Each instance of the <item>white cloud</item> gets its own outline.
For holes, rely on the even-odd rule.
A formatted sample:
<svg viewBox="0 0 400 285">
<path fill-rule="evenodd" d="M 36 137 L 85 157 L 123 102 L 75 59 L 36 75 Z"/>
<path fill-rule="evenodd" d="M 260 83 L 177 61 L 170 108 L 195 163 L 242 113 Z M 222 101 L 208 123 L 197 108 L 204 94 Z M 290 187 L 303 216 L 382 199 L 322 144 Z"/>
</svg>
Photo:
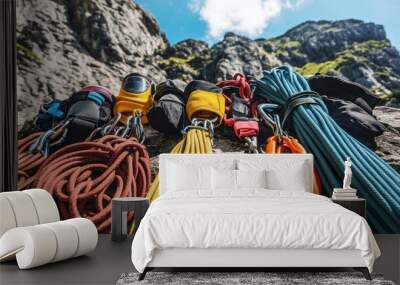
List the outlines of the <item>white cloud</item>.
<svg viewBox="0 0 400 285">
<path fill-rule="evenodd" d="M 252 37 L 259 36 L 266 28 L 271 20 L 281 14 L 282 10 L 287 9 L 292 9 L 302 4 L 305 0 L 191 0 L 189 6 L 190 10 L 199 14 L 202 20 L 206 22 L 208 26 L 208 36 L 212 38 L 219 38 L 228 31 L 234 32 Z"/>
</svg>

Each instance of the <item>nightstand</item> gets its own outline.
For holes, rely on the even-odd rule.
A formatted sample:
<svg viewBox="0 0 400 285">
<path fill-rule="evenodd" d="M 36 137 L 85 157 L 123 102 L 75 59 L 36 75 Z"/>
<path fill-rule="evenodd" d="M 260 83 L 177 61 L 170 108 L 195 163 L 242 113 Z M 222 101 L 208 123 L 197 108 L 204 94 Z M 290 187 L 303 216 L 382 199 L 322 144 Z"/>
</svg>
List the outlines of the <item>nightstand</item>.
<svg viewBox="0 0 400 285">
<path fill-rule="evenodd" d="M 354 198 L 350 199 L 331 199 L 334 203 L 338 204 L 345 208 L 354 212 L 365 218 L 366 218 L 366 200 L 362 198 Z"/>
<path fill-rule="evenodd" d="M 116 198 L 112 199 L 112 210 L 111 208 L 112 216 L 111 233 L 111 237 L 113 241 L 122 241 L 126 239 L 128 230 L 127 227 L 127 211 L 134 211 L 134 216 L 135 230 L 137 229 L 149 206 L 149 201 L 147 198 L 137 197 L 126 197 L 124 198 Z"/>
</svg>

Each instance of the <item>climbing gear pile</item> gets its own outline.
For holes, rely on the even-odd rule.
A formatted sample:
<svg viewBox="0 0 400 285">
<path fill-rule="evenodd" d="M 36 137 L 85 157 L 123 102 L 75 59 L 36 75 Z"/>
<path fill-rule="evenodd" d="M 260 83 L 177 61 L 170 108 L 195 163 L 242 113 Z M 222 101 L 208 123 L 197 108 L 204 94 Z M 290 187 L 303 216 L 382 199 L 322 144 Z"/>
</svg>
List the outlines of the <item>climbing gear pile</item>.
<svg viewBox="0 0 400 285">
<path fill-rule="evenodd" d="M 37 171 L 32 182 L 35 187 L 42 188 L 51 193 L 56 201 L 63 218 L 85 217 L 91 219 L 95 224 L 99 232 L 108 232 L 110 227 L 111 200 L 115 197 L 129 197 L 134 196 L 145 197 L 150 185 L 151 178 L 149 157 L 146 148 L 142 144 L 145 138 L 143 126 L 141 122 L 142 113 L 133 109 L 127 117 L 124 125 L 119 124 L 122 116 L 119 112 L 105 124 L 94 129 L 84 142 L 71 144 L 60 149 L 48 157 Z M 128 223 L 133 222 L 133 215 L 131 212 L 128 216 Z"/>
<path fill-rule="evenodd" d="M 122 84 L 121 88 L 117 97 L 116 98 L 116 102 L 114 108 L 114 113 L 121 113 L 122 115 L 121 122 L 125 124 L 127 121 L 129 116 L 133 115 L 138 112 L 141 114 L 141 121 L 143 125 L 148 123 L 147 115 L 149 110 L 153 104 L 153 97 L 155 90 L 155 86 L 153 82 L 147 77 L 143 75 L 136 73 L 131 73 L 124 78 Z"/>
<path fill-rule="evenodd" d="M 259 125 L 254 106 L 252 103 L 253 93 L 250 85 L 243 74 L 238 73 L 234 75 L 233 80 L 227 80 L 218 82 L 217 85 L 223 89 L 223 93 L 226 101 L 226 108 L 224 118 L 225 125 L 232 127 L 235 135 L 239 139 L 245 141 L 249 153 L 258 153 L 257 144 L 257 137 L 259 133 Z"/>
<path fill-rule="evenodd" d="M 333 119 L 328 115 L 328 111 L 321 97 L 313 94 L 306 80 L 286 65 L 269 71 L 264 71 L 263 78 L 257 81 L 254 96 L 268 99 L 273 103 L 285 107 L 285 114 L 289 114 L 293 127 L 300 141 L 307 151 L 314 154 L 316 166 L 320 175 L 324 194 L 330 196 L 333 188 L 341 186 L 344 168 L 343 161 L 349 156 L 353 162 L 353 187 L 357 189 L 360 196 L 368 199 L 367 219 L 376 233 L 400 233 L 400 175 L 373 152 L 353 138 L 337 125 Z"/>
<path fill-rule="evenodd" d="M 238 73 L 230 80 L 221 81 L 215 84 L 197 79 L 187 84 L 178 80 L 168 80 L 156 86 L 150 79 L 137 73 L 132 73 L 124 78 L 117 98 L 106 88 L 99 86 L 87 86 L 64 101 L 55 100 L 42 106 L 33 122 L 40 132 L 33 133 L 18 141 L 18 189 L 43 188 L 50 192 L 56 201 L 63 218 L 87 217 L 95 223 L 99 232 L 108 232 L 110 228 L 111 199 L 115 197 L 146 196 L 152 201 L 159 196 L 159 179 L 157 175 L 150 186 L 151 176 L 149 155 L 143 143 L 145 139 L 143 124 L 149 123 L 156 130 L 166 133 L 182 133 L 183 137 L 170 153 L 213 153 L 214 129 L 223 123 L 231 128 L 238 139 L 245 142 L 247 153 L 263 152 L 267 154 L 294 153 L 313 153 L 315 159 L 314 182 L 314 193 L 330 196 L 333 188 L 342 186 L 343 162 L 349 156 L 353 162 L 353 185 L 361 196 L 368 200 L 368 220 L 376 233 L 400 233 L 400 175 L 357 140 L 369 146 L 375 137 L 383 132 L 383 126 L 373 117 L 372 110 L 379 102 L 379 98 L 360 85 L 331 76 L 314 76 L 307 81 L 289 67 L 285 66 L 264 72 L 262 80 L 253 81 Z M 264 151 L 258 148 L 257 137 L 261 138 L 261 120 L 273 133 L 266 141 Z M 128 222 L 132 222 L 133 214 L 129 213 Z"/>
<path fill-rule="evenodd" d="M 156 91 L 154 97 L 154 104 L 148 113 L 148 120 L 150 125 L 156 130 L 165 133 L 180 133 L 188 123 L 186 115 L 185 105 L 184 89 L 186 85 L 183 81 L 177 80 L 168 80 L 161 83 L 156 86 Z"/>
<path fill-rule="evenodd" d="M 224 117 L 225 105 L 224 98 L 219 87 L 211 83 L 202 81 L 192 81 L 185 87 L 184 94 L 188 99 L 186 107 L 187 112 L 191 121 L 191 125 L 185 127 L 182 132 L 183 136 L 182 140 L 172 149 L 171 153 L 176 154 L 184 153 L 201 154 L 208 154 L 212 153 L 214 131 L 214 127 L 220 125 Z M 159 195 L 159 176 L 157 175 L 153 181 L 147 196 L 153 202 Z"/>
<path fill-rule="evenodd" d="M 50 155 L 38 170 L 34 187 L 45 189 L 54 197 L 63 219 L 82 217 L 88 218 L 94 222 L 99 232 L 108 232 L 111 224 L 111 198 L 136 196 L 145 197 L 149 187 L 151 178 L 149 157 L 145 147 L 134 138 L 125 138 L 113 135 L 107 135 L 92 142 L 82 142 L 69 145 Z"/>
</svg>

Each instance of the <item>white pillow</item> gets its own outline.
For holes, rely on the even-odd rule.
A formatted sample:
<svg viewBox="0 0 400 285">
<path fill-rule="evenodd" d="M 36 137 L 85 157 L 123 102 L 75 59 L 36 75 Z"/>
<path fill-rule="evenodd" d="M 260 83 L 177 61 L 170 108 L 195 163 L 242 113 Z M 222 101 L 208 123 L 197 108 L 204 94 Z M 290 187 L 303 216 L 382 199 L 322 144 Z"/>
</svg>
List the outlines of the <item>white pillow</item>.
<svg viewBox="0 0 400 285">
<path fill-rule="evenodd" d="M 258 170 L 254 170 L 242 169 L 240 170 L 236 170 L 236 176 L 237 186 L 239 189 L 248 188 L 268 188 L 267 179 L 267 171 L 266 169 Z"/>
<path fill-rule="evenodd" d="M 170 163 L 168 166 L 169 167 L 168 172 L 169 176 L 167 182 L 167 187 L 168 191 L 180 191 L 205 189 L 206 190 L 212 189 L 211 171 L 211 167 L 187 165 L 183 164 Z"/>
<path fill-rule="evenodd" d="M 307 181 L 306 170 L 303 164 L 285 169 L 284 171 L 271 169 L 267 171 L 267 184 L 269 189 L 278 190 L 297 191 L 301 191 L 306 192 L 307 190 L 305 185 L 307 185 Z"/>
<path fill-rule="evenodd" d="M 236 174 L 236 170 L 230 169 L 225 169 L 212 167 L 212 189 L 215 190 L 219 191 L 224 190 L 229 191 L 233 191 L 237 189 Z"/>
</svg>

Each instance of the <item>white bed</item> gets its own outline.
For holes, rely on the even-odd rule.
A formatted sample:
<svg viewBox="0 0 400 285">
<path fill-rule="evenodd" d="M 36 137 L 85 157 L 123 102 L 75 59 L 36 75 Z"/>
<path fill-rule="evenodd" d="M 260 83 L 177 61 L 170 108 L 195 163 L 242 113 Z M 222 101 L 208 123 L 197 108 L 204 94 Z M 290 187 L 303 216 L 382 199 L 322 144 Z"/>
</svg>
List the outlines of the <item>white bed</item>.
<svg viewBox="0 0 400 285">
<path fill-rule="evenodd" d="M 213 154 L 211 155 L 161 155 L 160 160 L 160 196 L 150 207 L 139 227 L 132 244 L 132 260 L 136 269 L 144 275 L 150 268 L 159 267 L 346 267 L 362 268 L 367 278 L 372 270 L 374 260 L 381 254 L 366 220 L 360 216 L 332 202 L 326 197 L 312 194 L 312 171 L 313 167 L 311 155 L 277 155 Z M 260 188 L 257 181 L 264 174 L 270 185 Z M 197 173 L 193 177 L 187 173 L 188 169 Z M 230 178 L 233 172 L 235 175 L 234 186 Z M 208 176 L 212 180 L 212 184 L 206 183 Z M 204 172 L 212 166 L 213 171 Z M 188 188 L 188 183 L 196 185 Z"/>
</svg>

